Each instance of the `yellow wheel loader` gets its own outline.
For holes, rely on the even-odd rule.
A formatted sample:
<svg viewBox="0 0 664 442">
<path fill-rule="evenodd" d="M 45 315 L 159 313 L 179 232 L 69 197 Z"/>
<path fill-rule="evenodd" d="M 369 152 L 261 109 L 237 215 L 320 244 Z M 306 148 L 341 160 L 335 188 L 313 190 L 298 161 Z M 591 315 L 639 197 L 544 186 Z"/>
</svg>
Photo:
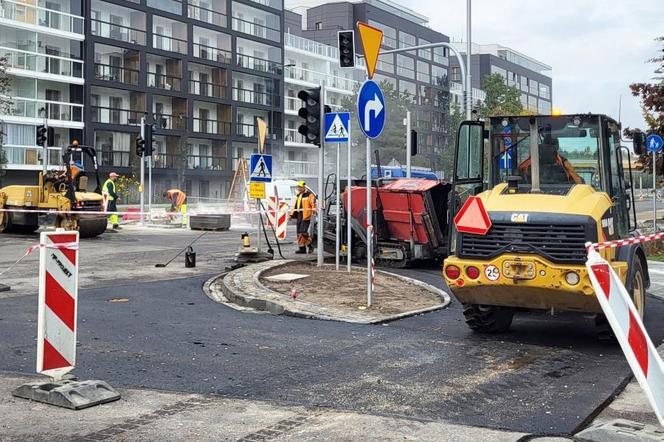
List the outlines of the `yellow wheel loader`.
<svg viewBox="0 0 664 442">
<path fill-rule="evenodd" d="M 91 147 L 74 145 L 66 148 L 63 157 L 65 172 L 55 170 L 44 173 L 40 172 L 37 185 L 13 185 L 0 188 L 0 209 L 7 209 L 16 211 L 0 211 L 0 233 L 30 233 L 36 231 L 40 224 L 40 215 L 46 215 L 45 211 L 69 212 L 55 215 L 54 227 L 61 227 L 70 230 L 78 230 L 82 238 L 98 236 L 107 229 L 107 217 L 101 213 L 104 209 L 95 151 Z M 97 185 L 94 192 L 87 191 L 88 178 L 80 164 L 72 161 L 73 152 L 81 152 L 91 157 L 95 170 Z"/>
<path fill-rule="evenodd" d="M 490 118 L 487 129 L 481 121 L 465 121 L 460 125 L 455 153 L 453 214 L 468 196 L 475 195 L 481 200 L 491 222 L 489 230 L 484 234 L 458 232 L 451 221 L 450 253 L 443 265 L 444 278 L 455 297 L 462 303 L 466 323 L 474 331 L 489 333 L 504 332 L 510 327 L 515 310 L 531 309 L 594 312 L 600 337 L 607 337 L 610 333 L 586 271 L 586 242 L 602 242 L 637 235 L 631 168 L 625 173 L 623 164 L 631 164 L 628 149 L 620 145 L 620 124 L 605 115 L 584 114 L 553 116 L 511 116 Z M 629 291 L 640 314 L 644 315 L 646 289 L 650 286 L 646 256 L 642 245 L 634 244 L 600 251 L 603 257 L 609 261 Z"/>
</svg>

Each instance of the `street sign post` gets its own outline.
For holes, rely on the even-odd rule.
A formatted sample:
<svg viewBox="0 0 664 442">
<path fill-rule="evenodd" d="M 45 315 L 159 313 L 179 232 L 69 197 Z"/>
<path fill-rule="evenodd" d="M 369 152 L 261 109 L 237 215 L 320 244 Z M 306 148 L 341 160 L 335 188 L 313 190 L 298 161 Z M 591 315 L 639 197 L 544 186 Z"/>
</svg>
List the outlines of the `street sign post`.
<svg viewBox="0 0 664 442">
<path fill-rule="evenodd" d="M 349 139 L 350 113 L 346 112 L 341 112 L 339 113 L 329 113 L 325 114 L 324 129 L 325 138 L 324 139 L 325 142 L 338 142 L 336 143 L 347 142 Z"/>
<path fill-rule="evenodd" d="M 656 200 L 657 202 L 656 174 L 656 155 L 664 146 L 664 139 L 660 135 L 656 134 L 651 134 L 647 136 L 645 144 L 648 151 L 652 153 L 652 160 L 653 182 L 653 224 L 654 232 L 657 232 L 657 217 L 656 213 L 657 207 Z"/>
<path fill-rule="evenodd" d="M 265 154 L 252 154 L 250 158 L 250 182 L 272 182 L 272 156 Z"/>
<path fill-rule="evenodd" d="M 372 80 L 366 80 L 362 85 L 358 93 L 357 106 L 357 115 L 361 129 L 367 137 L 371 139 L 376 138 L 381 134 L 384 128 L 386 119 L 386 109 L 384 96 L 378 84 Z"/>
</svg>

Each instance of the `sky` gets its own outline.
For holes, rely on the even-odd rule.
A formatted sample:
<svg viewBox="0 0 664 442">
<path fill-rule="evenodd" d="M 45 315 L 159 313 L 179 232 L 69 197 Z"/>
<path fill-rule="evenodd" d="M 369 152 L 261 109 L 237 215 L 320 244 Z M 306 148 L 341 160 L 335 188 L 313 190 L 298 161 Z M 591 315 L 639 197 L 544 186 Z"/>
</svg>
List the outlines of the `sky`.
<svg viewBox="0 0 664 442">
<path fill-rule="evenodd" d="M 664 0 L 533 0 L 529 1 L 503 0 L 474 0 L 472 4 L 472 41 L 481 44 L 498 43 L 523 53 L 552 66 L 553 92 L 553 106 L 560 108 L 563 113 L 604 113 L 618 119 L 619 100 L 622 94 L 622 109 L 621 116 L 623 127 L 645 127 L 638 100 L 631 95 L 628 86 L 634 82 L 649 81 L 657 65 L 645 63 L 647 59 L 656 56 L 661 45 L 654 41 L 655 37 L 664 35 Z M 456 41 L 466 40 L 466 0 L 441 0 L 435 1 L 401 0 L 398 2 L 430 18 L 430 27 L 449 36 Z"/>
</svg>

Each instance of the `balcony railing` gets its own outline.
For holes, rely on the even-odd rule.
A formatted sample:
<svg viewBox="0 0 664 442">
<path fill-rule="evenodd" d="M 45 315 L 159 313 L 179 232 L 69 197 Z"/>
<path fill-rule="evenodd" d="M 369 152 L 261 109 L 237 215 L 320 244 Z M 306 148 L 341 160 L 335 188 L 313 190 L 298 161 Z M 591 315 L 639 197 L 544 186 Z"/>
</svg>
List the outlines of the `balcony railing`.
<svg viewBox="0 0 664 442">
<path fill-rule="evenodd" d="M 84 31 L 84 21 L 83 17 L 63 12 L 23 3 L 10 0 L 3 0 L 0 4 L 0 17 L 8 20 L 12 20 L 23 23 L 45 27 L 61 31 L 74 33 L 83 35 Z"/>
<path fill-rule="evenodd" d="M 210 134 L 225 135 L 229 135 L 231 132 L 231 123 L 211 119 L 193 118 L 193 132 Z"/>
<path fill-rule="evenodd" d="M 139 125 L 144 114 L 144 110 L 135 110 L 97 106 L 90 106 L 92 122 L 120 125 Z"/>
<path fill-rule="evenodd" d="M 258 135 L 258 129 L 257 125 L 253 124 L 240 123 L 236 123 L 236 135 L 245 137 L 254 138 Z M 269 140 L 272 133 L 280 133 L 282 129 L 278 128 L 271 128 L 273 129 L 268 129 L 267 134 Z"/>
<path fill-rule="evenodd" d="M 187 40 L 165 35 L 159 34 L 153 32 L 153 48 L 173 52 L 177 52 L 183 54 L 188 54 Z"/>
<path fill-rule="evenodd" d="M 182 167 L 193 170 L 210 170 L 221 171 L 226 170 L 227 159 L 224 157 L 220 157 L 204 155 L 188 155 L 166 154 L 153 154 L 154 167 L 162 169 L 166 168 L 171 169 L 178 169 Z"/>
<path fill-rule="evenodd" d="M 120 83 L 134 85 L 138 85 L 139 81 L 139 70 L 104 64 L 99 63 L 95 63 L 95 78 L 99 80 L 119 82 Z"/>
<path fill-rule="evenodd" d="M 253 91 L 255 90 L 243 89 L 234 87 L 232 90 L 232 100 L 267 106 L 278 106 L 280 102 L 278 95 L 271 93 Z"/>
<path fill-rule="evenodd" d="M 232 17 L 232 29 L 236 31 L 244 33 L 258 37 L 276 42 L 281 42 L 281 33 L 278 29 L 274 29 L 260 24 L 244 20 L 237 17 Z"/>
<path fill-rule="evenodd" d="M 77 104 L 58 102 L 46 100 L 23 98 L 12 98 L 12 104 L 11 115 L 18 117 L 37 118 L 47 118 L 52 120 L 56 120 L 72 122 L 83 122 L 83 105 Z"/>
<path fill-rule="evenodd" d="M 194 43 L 193 46 L 194 56 L 204 59 L 209 60 L 215 61 L 221 63 L 230 64 L 232 60 L 232 55 L 231 51 L 214 47 L 209 46 L 199 43 Z"/>
<path fill-rule="evenodd" d="M 91 34 L 97 36 L 107 38 L 139 45 L 145 45 L 146 41 L 146 32 L 143 30 L 136 29 L 122 25 L 112 23 L 94 19 L 91 19 Z"/>
<path fill-rule="evenodd" d="M 37 148 L 4 146 L 3 149 L 7 160 L 7 164 L 10 168 L 13 166 L 36 166 L 41 165 L 41 158 L 43 154 L 43 148 Z M 57 168 L 60 163 L 60 156 L 61 152 L 60 148 L 53 149 L 49 148 L 48 151 L 48 164 L 49 168 Z"/>
<path fill-rule="evenodd" d="M 285 111 L 291 111 L 298 112 L 300 107 L 302 107 L 302 100 L 296 97 L 292 97 L 289 96 L 285 97 Z"/>
<path fill-rule="evenodd" d="M 281 63 L 263 59 L 239 53 L 237 53 L 236 62 L 237 65 L 244 68 L 281 75 L 282 70 L 282 65 Z"/>
<path fill-rule="evenodd" d="M 79 78 L 83 78 L 83 61 L 52 55 L 42 54 L 4 47 L 0 47 L 0 56 L 6 57 L 8 61 L 8 68 L 19 69 L 45 73 Z"/>
<path fill-rule="evenodd" d="M 317 84 L 324 84 L 328 87 L 332 87 L 338 89 L 346 91 L 351 94 L 358 82 L 352 79 L 332 75 L 314 71 L 296 66 L 287 66 L 285 69 L 285 78 Z"/>
<path fill-rule="evenodd" d="M 115 151 L 101 150 L 100 165 L 104 166 L 125 167 L 129 167 L 130 165 L 131 152 L 127 151 Z"/>
<path fill-rule="evenodd" d="M 283 8 L 283 4 L 282 0 L 249 0 L 254 3 L 270 7 L 277 9 L 281 9 Z"/>
<path fill-rule="evenodd" d="M 299 133 L 297 129 L 292 129 L 288 128 L 284 130 L 284 141 L 287 142 L 302 143 L 306 143 L 306 139 L 303 135 Z"/>
<path fill-rule="evenodd" d="M 298 161 L 294 161 L 286 160 L 281 163 L 281 170 L 282 174 L 289 177 L 304 176 L 316 176 L 318 173 L 318 162 Z"/>
<path fill-rule="evenodd" d="M 167 75 L 153 72 L 147 72 L 147 82 L 148 86 L 161 89 L 168 90 L 181 91 L 181 83 L 182 79 L 180 77 Z"/>
<path fill-rule="evenodd" d="M 227 86 L 218 85 L 208 82 L 202 82 L 197 80 L 189 79 L 189 93 L 192 94 L 210 97 L 219 98 L 225 98 L 227 93 Z"/>
<path fill-rule="evenodd" d="M 160 114 L 154 113 L 153 116 L 155 126 L 157 129 L 180 130 L 186 130 L 187 126 L 187 116 L 184 114 L 173 115 L 167 114 Z"/>
<path fill-rule="evenodd" d="M 222 27 L 227 27 L 227 15 L 193 4 L 188 4 L 188 16 L 189 18 L 197 20 Z"/>
</svg>

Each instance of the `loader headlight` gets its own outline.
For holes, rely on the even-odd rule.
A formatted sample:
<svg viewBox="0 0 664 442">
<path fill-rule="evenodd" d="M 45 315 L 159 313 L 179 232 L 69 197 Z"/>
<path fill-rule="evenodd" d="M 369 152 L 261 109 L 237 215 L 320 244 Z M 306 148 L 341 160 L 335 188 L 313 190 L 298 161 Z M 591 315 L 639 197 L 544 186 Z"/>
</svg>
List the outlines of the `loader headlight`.
<svg viewBox="0 0 664 442">
<path fill-rule="evenodd" d="M 565 274 L 565 278 L 566 282 L 570 285 L 575 285 L 579 283 L 580 281 L 580 277 L 578 273 L 574 271 L 570 271 Z"/>
</svg>

